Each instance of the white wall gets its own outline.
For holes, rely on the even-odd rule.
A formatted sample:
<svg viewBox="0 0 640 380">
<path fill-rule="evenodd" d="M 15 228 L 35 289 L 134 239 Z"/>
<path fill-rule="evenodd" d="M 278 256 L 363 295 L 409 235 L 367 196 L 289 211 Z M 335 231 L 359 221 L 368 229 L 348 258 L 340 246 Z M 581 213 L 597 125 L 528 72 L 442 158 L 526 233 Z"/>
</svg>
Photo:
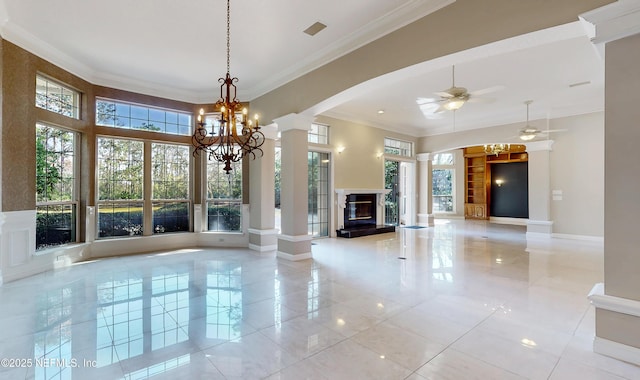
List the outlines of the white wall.
<svg viewBox="0 0 640 380">
<path fill-rule="evenodd" d="M 554 234 L 582 235 L 596 237 L 604 237 L 604 112 L 551 120 L 549 129 L 567 129 L 562 132 L 552 133 L 551 138 L 554 142 L 550 156 L 550 182 L 552 190 L 562 190 L 562 200 L 551 200 L 551 218 L 554 222 L 553 229 Z"/>
</svg>

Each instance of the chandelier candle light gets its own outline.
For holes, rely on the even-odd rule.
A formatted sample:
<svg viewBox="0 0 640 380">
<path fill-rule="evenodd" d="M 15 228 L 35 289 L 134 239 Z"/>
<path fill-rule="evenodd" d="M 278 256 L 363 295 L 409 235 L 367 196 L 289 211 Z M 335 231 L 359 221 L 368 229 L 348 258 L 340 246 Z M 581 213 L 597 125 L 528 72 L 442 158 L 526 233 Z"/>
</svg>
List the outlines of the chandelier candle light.
<svg viewBox="0 0 640 380">
<path fill-rule="evenodd" d="M 192 144 L 195 149 L 194 156 L 201 151 L 207 152 L 209 159 L 225 163 L 224 171 L 228 174 L 232 171 L 231 162 L 237 162 L 249 155 L 255 159 L 257 150 L 263 155 L 261 147 L 264 143 L 265 139 L 264 135 L 260 130 L 258 115 L 255 115 L 255 122 L 249 119 L 247 108 L 242 106 L 241 102 L 236 99 L 236 87 L 234 83 L 239 79 L 230 76 L 230 0 L 227 0 L 227 70 L 225 78 L 219 78 L 220 88 L 220 97 L 214 107 L 220 114 L 217 125 L 211 125 L 211 131 L 206 130 L 206 123 L 203 108 L 198 116 L 197 127 L 192 136 Z"/>
<path fill-rule="evenodd" d="M 492 144 L 484 145 L 484 152 L 487 154 L 494 154 L 497 156 L 502 153 L 506 153 L 510 151 L 510 144 L 504 144 L 501 143 L 497 144 Z"/>
</svg>

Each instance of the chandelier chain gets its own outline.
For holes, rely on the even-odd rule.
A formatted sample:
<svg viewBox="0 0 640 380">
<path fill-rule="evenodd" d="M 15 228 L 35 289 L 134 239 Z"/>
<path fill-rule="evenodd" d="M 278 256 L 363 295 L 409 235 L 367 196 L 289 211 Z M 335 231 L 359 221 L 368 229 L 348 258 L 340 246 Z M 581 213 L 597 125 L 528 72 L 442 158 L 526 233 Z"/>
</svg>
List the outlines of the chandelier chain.
<svg viewBox="0 0 640 380">
<path fill-rule="evenodd" d="M 227 73 L 231 72 L 230 71 L 230 0 L 227 0 Z"/>
</svg>

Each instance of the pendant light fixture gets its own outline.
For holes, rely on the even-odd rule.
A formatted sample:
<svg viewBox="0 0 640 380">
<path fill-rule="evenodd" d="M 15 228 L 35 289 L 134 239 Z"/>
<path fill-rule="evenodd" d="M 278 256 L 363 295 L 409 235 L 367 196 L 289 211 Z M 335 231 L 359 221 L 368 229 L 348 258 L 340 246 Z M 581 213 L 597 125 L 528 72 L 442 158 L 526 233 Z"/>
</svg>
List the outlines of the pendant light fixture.
<svg viewBox="0 0 640 380">
<path fill-rule="evenodd" d="M 249 120 L 247 108 L 236 98 L 236 84 L 239 78 L 230 76 L 230 0 L 227 0 L 227 70 L 225 78 L 219 78 L 220 88 L 220 97 L 214 107 L 220 116 L 208 131 L 203 108 L 198 116 L 197 127 L 192 136 L 192 144 L 195 148 L 194 156 L 201 151 L 208 152 L 208 158 L 225 164 L 224 169 L 228 175 L 233 169 L 230 163 L 241 161 L 244 157 L 249 156 L 255 159 L 257 153 L 263 154 L 261 147 L 266 139 L 260 128 L 257 114 L 253 120 Z"/>
</svg>

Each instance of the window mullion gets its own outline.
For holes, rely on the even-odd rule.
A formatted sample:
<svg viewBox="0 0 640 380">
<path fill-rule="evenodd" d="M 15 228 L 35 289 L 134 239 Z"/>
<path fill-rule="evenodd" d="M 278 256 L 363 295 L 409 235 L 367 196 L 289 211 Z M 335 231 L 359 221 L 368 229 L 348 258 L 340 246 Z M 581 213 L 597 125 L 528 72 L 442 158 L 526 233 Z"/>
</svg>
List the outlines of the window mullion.
<svg viewBox="0 0 640 380">
<path fill-rule="evenodd" d="M 152 156 L 151 141 L 144 141 L 144 148 L 143 185 L 143 227 L 143 235 L 153 235 L 153 215 L 152 192 L 152 177 L 151 173 L 152 165 Z"/>
</svg>

